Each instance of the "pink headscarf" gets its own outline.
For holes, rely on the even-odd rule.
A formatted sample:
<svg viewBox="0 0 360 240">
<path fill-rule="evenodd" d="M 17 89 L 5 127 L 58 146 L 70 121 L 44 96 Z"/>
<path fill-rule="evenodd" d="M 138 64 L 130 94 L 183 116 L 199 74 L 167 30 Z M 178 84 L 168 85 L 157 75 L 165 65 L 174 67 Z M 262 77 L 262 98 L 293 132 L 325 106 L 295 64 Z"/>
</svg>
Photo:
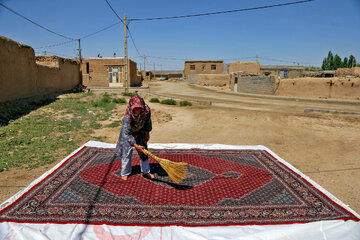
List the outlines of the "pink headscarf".
<svg viewBox="0 0 360 240">
<path fill-rule="evenodd" d="M 129 100 L 129 104 L 128 106 L 125 114 L 129 116 L 130 116 L 131 119 L 137 121 L 148 115 L 148 114 L 150 111 L 149 107 L 145 104 L 145 102 L 142 97 L 138 95 L 133 95 Z M 142 110 L 140 114 L 134 114 L 133 110 L 136 108 L 141 108 Z"/>
</svg>

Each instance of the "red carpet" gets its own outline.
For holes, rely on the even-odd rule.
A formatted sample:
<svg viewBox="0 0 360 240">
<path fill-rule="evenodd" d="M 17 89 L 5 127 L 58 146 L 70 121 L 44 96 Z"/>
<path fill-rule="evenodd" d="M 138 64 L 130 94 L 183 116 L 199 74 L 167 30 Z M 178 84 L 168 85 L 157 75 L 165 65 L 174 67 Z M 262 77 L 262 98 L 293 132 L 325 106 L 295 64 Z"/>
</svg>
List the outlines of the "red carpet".
<svg viewBox="0 0 360 240">
<path fill-rule="evenodd" d="M 359 220 L 354 215 L 335 203 L 297 174 L 288 168 L 264 150 L 205 150 L 201 149 L 179 150 L 150 150 L 158 156 L 174 161 L 189 162 L 188 173 L 185 179 L 178 184 L 172 183 L 168 176 L 154 160 L 150 160 L 152 172 L 155 176 L 155 180 L 146 179 L 140 174 L 139 159 L 137 155 L 133 155 L 133 174 L 126 182 L 120 178 L 121 160 L 113 155 L 113 149 L 86 147 L 69 159 L 50 175 L 31 189 L 15 202 L 0 212 L 0 221 L 28 222 L 81 223 L 124 225 L 150 225 L 154 226 L 173 225 L 200 226 L 254 224 L 278 224 L 316 221 L 320 220 L 347 219 Z"/>
</svg>

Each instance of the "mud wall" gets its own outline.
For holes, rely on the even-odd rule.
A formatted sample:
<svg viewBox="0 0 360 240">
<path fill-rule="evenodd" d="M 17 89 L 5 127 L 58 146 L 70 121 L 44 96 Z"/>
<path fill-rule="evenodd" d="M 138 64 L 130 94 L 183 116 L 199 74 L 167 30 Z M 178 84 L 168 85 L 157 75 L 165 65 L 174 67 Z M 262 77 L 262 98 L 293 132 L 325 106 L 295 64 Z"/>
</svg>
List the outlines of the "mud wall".
<svg viewBox="0 0 360 240">
<path fill-rule="evenodd" d="M 69 90 L 81 83 L 79 65 L 76 61 L 55 57 L 44 56 L 42 57 L 35 57 L 34 49 L 29 46 L 24 45 L 2 36 L 0 36 L 0 102 L 23 98 L 57 92 Z"/>
<path fill-rule="evenodd" d="M 33 96 L 37 94 L 37 87 L 36 83 L 37 77 L 37 70 L 35 60 L 35 54 L 33 48 L 27 45 L 23 45 L 5 37 L 0 36 L 0 101 L 13 100 L 13 99 L 22 98 Z"/>
<path fill-rule="evenodd" d="M 201 86 L 212 86 L 219 87 L 228 86 L 230 81 L 230 78 L 228 74 L 191 74 L 193 75 L 188 75 L 187 80 L 187 82 L 193 84 L 197 84 Z"/>
<path fill-rule="evenodd" d="M 238 72 L 242 72 L 258 74 L 260 73 L 260 64 L 257 62 L 231 62 L 229 66 L 228 71 L 229 73 Z"/>
<path fill-rule="evenodd" d="M 275 95 L 284 96 L 304 97 L 309 98 L 330 98 L 339 99 L 360 100 L 360 78 L 297 78 L 293 79 L 285 79 L 277 80 L 276 89 Z"/>
<path fill-rule="evenodd" d="M 360 67 L 354 67 L 352 68 L 338 68 L 335 72 L 335 76 L 338 77 L 348 77 L 346 76 L 360 77 Z"/>
</svg>

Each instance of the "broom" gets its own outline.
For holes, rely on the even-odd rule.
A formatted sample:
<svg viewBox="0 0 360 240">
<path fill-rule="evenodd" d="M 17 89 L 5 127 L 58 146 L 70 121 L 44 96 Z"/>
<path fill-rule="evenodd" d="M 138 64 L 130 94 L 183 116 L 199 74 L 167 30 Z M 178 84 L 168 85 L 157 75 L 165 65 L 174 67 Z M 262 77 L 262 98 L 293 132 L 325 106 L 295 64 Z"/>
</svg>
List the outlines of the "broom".
<svg viewBox="0 0 360 240">
<path fill-rule="evenodd" d="M 142 150 L 149 156 L 158 162 L 159 162 L 160 166 L 165 170 L 170 178 L 174 183 L 178 183 L 182 180 L 183 180 L 187 172 L 187 167 L 188 163 L 184 162 L 173 162 L 169 160 L 157 157 L 149 151 L 145 149 Z"/>
</svg>

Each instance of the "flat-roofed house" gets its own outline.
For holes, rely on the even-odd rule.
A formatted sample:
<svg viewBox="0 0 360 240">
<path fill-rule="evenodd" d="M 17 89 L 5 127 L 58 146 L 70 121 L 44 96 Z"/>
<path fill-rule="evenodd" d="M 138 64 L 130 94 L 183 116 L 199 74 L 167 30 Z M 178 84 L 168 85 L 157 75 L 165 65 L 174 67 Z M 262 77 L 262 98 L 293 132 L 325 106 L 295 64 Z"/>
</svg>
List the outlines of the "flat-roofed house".
<svg viewBox="0 0 360 240">
<path fill-rule="evenodd" d="M 81 69 L 82 70 L 83 84 L 84 86 L 95 87 L 125 87 L 125 64 L 124 58 L 87 58 L 82 60 Z M 137 86 L 141 84 L 141 79 L 137 77 L 137 64 L 128 58 L 128 80 L 129 86 Z"/>
<path fill-rule="evenodd" d="M 305 67 L 303 66 L 295 66 L 275 65 L 261 65 L 260 68 L 260 72 L 266 76 L 276 76 L 282 78 L 292 78 L 303 77 L 304 71 L 305 71 Z"/>
<path fill-rule="evenodd" d="M 197 61 L 185 61 L 184 70 L 184 75 L 185 77 L 189 75 L 196 74 L 222 74 L 223 72 L 223 61 L 221 60 L 199 60 Z"/>
</svg>

